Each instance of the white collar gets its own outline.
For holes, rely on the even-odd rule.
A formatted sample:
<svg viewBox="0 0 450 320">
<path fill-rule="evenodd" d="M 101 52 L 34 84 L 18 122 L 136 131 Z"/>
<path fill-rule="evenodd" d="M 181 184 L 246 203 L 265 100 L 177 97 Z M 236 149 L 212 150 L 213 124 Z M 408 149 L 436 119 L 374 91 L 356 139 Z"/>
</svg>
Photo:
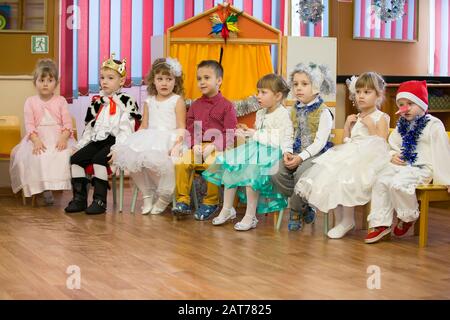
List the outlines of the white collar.
<svg viewBox="0 0 450 320">
<path fill-rule="evenodd" d="M 318 102 L 320 95 L 318 94 L 312 101 L 307 104 L 305 104 L 300 101 L 298 101 L 300 107 L 307 107 L 312 105 Z"/>
<path fill-rule="evenodd" d="M 109 96 L 104 94 L 103 90 L 102 89 L 99 93 L 100 96 L 105 97 L 112 97 L 121 93 L 121 90 L 120 89 L 114 92 L 110 95 Z"/>
</svg>

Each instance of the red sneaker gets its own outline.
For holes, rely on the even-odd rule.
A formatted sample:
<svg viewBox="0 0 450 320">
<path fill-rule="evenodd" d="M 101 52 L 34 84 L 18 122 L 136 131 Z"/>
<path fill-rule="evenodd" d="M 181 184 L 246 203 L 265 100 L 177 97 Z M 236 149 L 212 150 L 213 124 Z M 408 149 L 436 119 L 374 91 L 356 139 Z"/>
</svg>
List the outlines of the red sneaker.
<svg viewBox="0 0 450 320">
<path fill-rule="evenodd" d="M 414 223 L 415 222 L 405 222 L 401 220 L 398 220 L 398 222 L 395 228 L 394 229 L 394 234 L 399 237 L 404 236 Z"/>
<path fill-rule="evenodd" d="M 390 227 L 382 226 L 380 227 L 373 228 L 371 232 L 369 232 L 365 239 L 365 243 L 369 243 L 368 244 L 377 242 L 383 238 L 391 233 L 391 229 Z"/>
</svg>

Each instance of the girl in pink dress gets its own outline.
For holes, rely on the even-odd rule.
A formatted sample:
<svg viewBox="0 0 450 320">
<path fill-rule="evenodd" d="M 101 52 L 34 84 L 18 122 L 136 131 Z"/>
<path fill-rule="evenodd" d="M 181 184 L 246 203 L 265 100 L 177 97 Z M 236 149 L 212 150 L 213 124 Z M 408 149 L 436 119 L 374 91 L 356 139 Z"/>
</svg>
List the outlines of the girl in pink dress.
<svg viewBox="0 0 450 320">
<path fill-rule="evenodd" d="M 27 99 L 24 106 L 24 116 L 26 135 L 22 140 L 13 150 L 10 165 L 10 172 L 12 188 L 14 193 L 22 190 L 26 198 L 44 192 L 45 204 L 53 204 L 53 198 L 51 190 L 71 190 L 71 183 L 70 164 L 71 146 L 75 144 L 73 137 L 72 122 L 65 98 L 55 94 L 55 90 L 58 84 L 58 69 L 55 63 L 49 59 L 43 59 L 38 61 L 34 74 L 33 82 L 37 90 L 38 94 Z"/>
</svg>

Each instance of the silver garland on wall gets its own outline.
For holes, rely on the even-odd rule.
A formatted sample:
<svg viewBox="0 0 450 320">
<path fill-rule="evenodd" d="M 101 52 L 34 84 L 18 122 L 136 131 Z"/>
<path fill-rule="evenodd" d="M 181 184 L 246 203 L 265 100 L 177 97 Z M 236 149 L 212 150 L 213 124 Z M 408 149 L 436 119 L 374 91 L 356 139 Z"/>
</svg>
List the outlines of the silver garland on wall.
<svg viewBox="0 0 450 320">
<path fill-rule="evenodd" d="M 323 5 L 321 0 L 299 0 L 297 6 L 300 8 L 296 11 L 300 16 L 300 18 L 302 22 L 306 23 L 310 22 L 314 24 L 315 24 L 319 23 L 322 19 L 322 17 L 324 9 L 324 5 Z"/>
<path fill-rule="evenodd" d="M 240 117 L 251 113 L 259 110 L 260 106 L 257 100 L 256 96 L 251 96 L 247 98 L 246 99 L 233 101 L 233 102 L 235 106 L 237 116 Z"/>
<path fill-rule="evenodd" d="M 405 5 L 405 0 L 375 0 L 373 6 L 375 12 L 379 18 L 385 22 L 394 21 L 401 18 L 405 15 L 404 9 Z M 391 3 L 390 7 L 386 4 L 389 2 Z"/>
</svg>

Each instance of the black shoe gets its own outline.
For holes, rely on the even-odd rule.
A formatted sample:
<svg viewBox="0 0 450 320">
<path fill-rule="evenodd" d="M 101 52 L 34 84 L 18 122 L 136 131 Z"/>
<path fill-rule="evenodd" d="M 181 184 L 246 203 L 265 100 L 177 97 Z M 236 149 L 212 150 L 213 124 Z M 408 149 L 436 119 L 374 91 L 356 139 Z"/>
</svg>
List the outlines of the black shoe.
<svg viewBox="0 0 450 320">
<path fill-rule="evenodd" d="M 72 178 L 73 198 L 65 209 L 65 213 L 73 213 L 80 212 L 84 211 L 87 207 L 87 185 L 90 181 L 86 178 Z"/>
<path fill-rule="evenodd" d="M 94 187 L 93 201 L 91 205 L 85 210 L 86 214 L 92 215 L 105 213 L 107 208 L 107 198 L 108 182 L 95 177 L 92 179 L 92 183 Z"/>
<path fill-rule="evenodd" d="M 86 214 L 91 215 L 104 214 L 106 211 L 106 203 L 99 199 L 94 199 L 91 205 L 85 210 Z"/>
<path fill-rule="evenodd" d="M 87 203 L 86 202 L 82 202 L 75 200 L 73 200 L 69 202 L 68 206 L 64 209 L 66 213 L 74 213 L 81 212 L 85 211 L 87 207 Z"/>
</svg>

